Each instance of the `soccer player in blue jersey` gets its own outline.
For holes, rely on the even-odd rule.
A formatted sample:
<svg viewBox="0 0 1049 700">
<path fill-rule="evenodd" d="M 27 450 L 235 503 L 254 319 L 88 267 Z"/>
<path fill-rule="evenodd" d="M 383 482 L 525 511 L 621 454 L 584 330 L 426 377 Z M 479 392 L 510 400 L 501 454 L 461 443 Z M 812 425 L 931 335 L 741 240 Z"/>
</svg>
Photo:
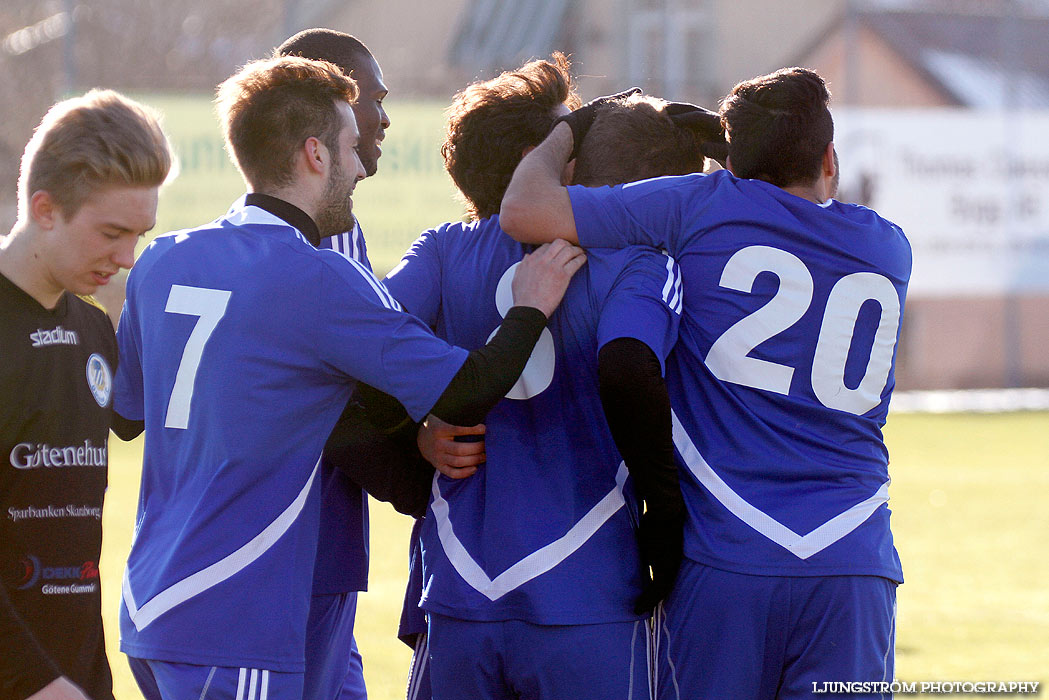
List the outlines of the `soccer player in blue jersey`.
<svg viewBox="0 0 1049 700">
<path fill-rule="evenodd" d="M 384 496 L 373 480 L 393 475 L 396 470 L 384 462 L 382 472 L 362 474 L 357 466 L 386 460 L 370 460 L 361 455 L 358 435 L 354 453 L 342 464 L 334 450 L 326 450 L 321 463 L 322 498 L 320 529 L 323 535 L 319 541 L 307 633 L 304 697 L 322 700 L 363 700 L 367 697 L 362 662 L 353 633 L 358 591 L 367 590 L 368 564 L 368 502 L 362 486 L 367 486 L 376 497 Z M 359 134 L 358 153 L 367 178 L 377 173 L 382 141 L 391 123 L 382 103 L 388 93 L 379 64 L 366 46 L 352 35 L 329 29 L 315 28 L 299 32 L 282 43 L 274 52 L 279 55 L 330 61 L 355 80 L 360 95 L 352 106 Z M 354 215 L 352 227 L 347 231 L 322 239 L 318 247 L 334 249 L 371 270 L 365 239 L 359 223 Z"/>
<path fill-rule="evenodd" d="M 516 305 L 488 346 L 471 352 L 445 344 L 399 306 L 367 269 L 335 252 L 315 248 L 322 238 L 347 230 L 352 222 L 352 191 L 365 172 L 357 154 L 359 136 L 351 105 L 357 94 L 355 83 L 332 64 L 291 57 L 252 62 L 220 86 L 217 100 L 228 147 L 250 190 L 242 204 L 209 225 L 156 238 L 132 270 L 118 334 L 121 362 L 114 384 L 115 429 L 124 438 L 146 430 L 143 476 L 134 539 L 122 587 L 121 643 L 146 698 L 301 698 L 305 634 L 318 538 L 320 454 L 358 378 L 397 398 L 415 421 L 431 412 L 451 422 L 476 423 L 514 382 L 571 277 L 584 261 L 567 243 L 540 249 L 523 262 L 525 278 L 515 280 Z"/>
<path fill-rule="evenodd" d="M 603 413 L 598 388 L 617 381 L 638 386 L 638 376 L 661 383 L 662 362 L 673 343 L 681 300 L 675 264 L 665 255 L 649 248 L 591 253 L 586 272 L 577 278 L 517 385 L 487 417 L 485 439 L 486 465 L 463 481 L 435 480 L 431 507 L 422 528 L 423 607 L 429 615 L 428 658 L 415 657 L 416 665 L 428 662 L 434 698 L 621 698 L 649 696 L 647 610 L 637 606 L 644 584 L 636 534 L 637 508 L 634 491 L 647 499 L 646 530 L 654 529 L 653 517 L 668 517 L 657 538 L 680 542 L 683 510 L 666 417 L 664 455 L 619 455 Z M 445 338 L 468 347 L 479 345 L 499 326 L 515 264 L 527 249 L 501 233 L 496 210 L 513 168 L 527 150 L 539 142 L 573 97 L 566 63 L 558 56 L 554 62 L 538 61 L 464 89 L 452 104 L 444 153 L 448 171 L 467 200 L 472 222 L 445 224 L 423 234 L 385 281 L 393 296 Z M 697 138 L 675 127 L 660 103 L 635 101 L 608 107 L 576 165 L 576 175 L 594 184 L 703 169 Z M 625 352 L 644 363 L 608 381 L 606 359 Z M 636 412 L 622 412 L 648 426 L 645 394 L 634 394 Z M 669 481 L 673 493 L 657 503 L 650 488 L 653 478 Z M 616 144 L 627 144 L 628 162 L 617 162 Z"/>
<path fill-rule="evenodd" d="M 829 679 L 892 681 L 896 587 L 903 577 L 889 526 L 887 452 L 881 433 L 894 383 L 893 364 L 911 260 L 910 247 L 900 228 L 864 207 L 833 201 L 838 177 L 828 91 L 817 73 L 794 67 L 738 84 L 723 102 L 719 115 L 728 139 L 728 172 L 652 180 L 603 190 L 560 186 L 559 173 L 587 121 L 585 113 L 571 117 L 521 163 L 502 203 L 502 225 L 509 234 L 533 243 L 556 236 L 591 246 L 655 245 L 664 247 L 682 263 L 685 303 L 679 341 L 668 363 L 667 375 L 674 415 L 674 442 L 686 469 L 682 484 L 690 517 L 685 540 L 686 561 L 660 621 L 660 698 L 809 698 L 813 682 Z"/>
</svg>

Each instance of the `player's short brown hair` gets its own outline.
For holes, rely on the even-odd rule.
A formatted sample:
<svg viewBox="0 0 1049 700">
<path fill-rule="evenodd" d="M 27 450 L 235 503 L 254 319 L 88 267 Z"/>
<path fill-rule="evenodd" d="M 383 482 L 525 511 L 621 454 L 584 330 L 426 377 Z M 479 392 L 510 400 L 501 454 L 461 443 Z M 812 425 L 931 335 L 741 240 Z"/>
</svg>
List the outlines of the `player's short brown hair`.
<svg viewBox="0 0 1049 700">
<path fill-rule="evenodd" d="M 548 60 L 532 61 L 516 70 L 504 72 L 491 80 L 472 83 L 455 95 L 449 109 L 446 136 L 442 149 L 446 169 L 466 201 L 470 218 L 485 218 L 498 213 L 504 193 L 525 149 L 536 146 L 544 140 L 556 119 L 554 110 L 564 103 L 570 108 L 579 107 L 580 101 L 572 82 L 567 58 L 558 51 Z"/>
<path fill-rule="evenodd" d="M 733 172 L 737 177 L 762 180 L 780 187 L 811 183 L 819 176 L 823 155 L 827 146 L 833 139 L 833 122 L 828 106 L 830 94 L 822 78 L 813 71 L 793 66 L 737 84 L 722 102 L 720 112 L 728 141 L 728 154 Z"/>
<path fill-rule="evenodd" d="M 316 137 L 334 152 L 343 123 L 335 105 L 340 101 L 352 104 L 358 97 L 356 83 L 333 64 L 299 57 L 276 57 L 248 63 L 218 87 L 216 103 L 229 155 L 249 185 L 257 190 L 283 186 L 292 180 L 295 153 L 309 137 Z"/>
<path fill-rule="evenodd" d="M 34 192 L 48 191 L 64 218 L 72 218 L 92 193 L 108 186 L 129 186 L 158 187 L 167 179 L 173 161 L 170 146 L 159 124 L 159 115 L 153 110 L 110 90 L 92 90 L 84 95 L 59 102 L 51 107 L 37 127 L 23 154 L 18 185 L 19 220 L 26 220 L 29 202 Z"/>
<path fill-rule="evenodd" d="M 700 140 L 694 132 L 676 126 L 665 111 L 666 102 L 658 98 L 641 95 L 634 95 L 611 102 L 600 108 L 591 127 L 584 138 L 576 161 L 573 179 L 574 183 L 589 186 L 613 185 L 667 175 L 680 175 L 703 171 L 705 163 Z"/>
</svg>

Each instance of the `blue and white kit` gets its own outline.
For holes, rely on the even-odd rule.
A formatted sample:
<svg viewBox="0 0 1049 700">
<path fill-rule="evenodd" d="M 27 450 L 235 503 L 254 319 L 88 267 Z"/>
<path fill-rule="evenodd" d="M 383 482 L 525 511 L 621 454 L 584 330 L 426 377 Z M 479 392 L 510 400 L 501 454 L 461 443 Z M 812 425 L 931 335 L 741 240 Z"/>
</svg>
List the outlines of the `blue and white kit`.
<svg viewBox="0 0 1049 700">
<path fill-rule="evenodd" d="M 135 658 L 302 673 L 305 626 L 313 581 L 319 513 L 319 460 L 322 448 L 358 378 L 396 397 L 417 420 L 428 412 L 468 355 L 435 338 L 416 318 L 404 313 L 369 270 L 333 251 L 316 249 L 293 226 L 258 206 L 237 206 L 226 216 L 203 227 L 160 236 L 147 247 L 130 275 L 118 338 L 122 359 L 115 383 L 114 409 L 127 420 L 145 420 L 146 434 L 142 484 L 134 538 L 123 585 L 121 649 Z"/>
<path fill-rule="evenodd" d="M 679 342 L 668 363 L 667 382 L 675 417 L 674 443 L 691 476 L 681 482 L 690 516 L 685 543 L 686 556 L 711 566 L 741 573 L 771 575 L 875 575 L 901 582 L 902 572 L 889 527 L 887 451 L 881 436 L 894 383 L 894 358 L 911 259 L 909 245 L 900 229 L 865 207 L 832 201 L 820 206 L 762 181 L 738 179 L 724 172 L 657 179 L 613 188 L 569 188 L 580 243 L 585 246 L 649 245 L 666 249 L 680 262 L 686 294 Z"/>
<path fill-rule="evenodd" d="M 669 657 L 661 656 L 660 697 L 807 697 L 812 679 L 845 677 L 872 681 L 892 679 L 895 585 L 903 579 L 890 528 L 888 454 L 881 434 L 894 384 L 894 360 L 911 261 L 910 247 L 902 231 L 867 208 L 833 201 L 820 205 L 762 181 L 738 179 L 722 170 L 714 174 L 655 179 L 613 188 L 568 188 L 580 244 L 586 246 L 664 246 L 681 263 L 686 303 L 677 346 L 668 361 L 667 381 L 673 412 L 673 441 L 686 473 L 681 483 L 689 515 L 685 533 L 686 562 L 658 627 L 669 646 Z M 769 632 L 755 635 L 752 646 L 735 650 L 717 630 L 735 630 L 747 610 L 758 616 L 748 626 Z M 773 673 L 761 692 L 749 692 L 759 666 Z M 851 624 L 831 625 L 828 610 Z M 789 611 L 767 602 L 790 600 Z M 801 648 L 802 657 L 783 652 Z M 711 662 L 725 672 L 710 673 Z"/>
<path fill-rule="evenodd" d="M 572 280 L 519 381 L 486 418 L 486 464 L 474 476 L 460 480 L 435 478 L 430 509 L 422 528 L 424 584 L 422 608 L 447 616 L 472 621 L 522 620 L 543 625 L 587 624 L 638 620 L 632 607 L 642 587 L 635 533 L 636 509 L 626 472 L 607 428 L 597 390 L 597 352 L 604 343 L 625 336 L 645 342 L 662 362 L 674 342 L 681 301 L 677 267 L 670 258 L 651 249 L 633 248 L 620 251 L 591 251 L 586 265 Z M 514 268 L 528 249 L 505 236 L 494 217 L 470 224 L 446 224 L 422 234 L 385 282 L 402 305 L 451 343 L 474 349 L 485 344 L 512 303 L 511 285 Z"/>
</svg>

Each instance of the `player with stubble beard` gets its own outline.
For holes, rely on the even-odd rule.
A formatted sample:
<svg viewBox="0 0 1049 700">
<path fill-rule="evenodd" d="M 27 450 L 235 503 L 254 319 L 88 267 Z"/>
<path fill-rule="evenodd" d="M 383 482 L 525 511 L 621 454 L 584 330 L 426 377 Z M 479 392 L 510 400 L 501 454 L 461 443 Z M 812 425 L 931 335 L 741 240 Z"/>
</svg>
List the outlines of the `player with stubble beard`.
<svg viewBox="0 0 1049 700">
<path fill-rule="evenodd" d="M 228 148 L 250 192 L 222 218 L 198 228 L 160 236 L 144 251 L 130 277 L 118 337 L 122 360 L 114 388 L 115 430 L 125 439 L 145 430 L 146 443 L 136 532 L 122 589 L 121 642 L 142 691 L 149 700 L 207 696 L 218 698 L 298 698 L 303 695 L 305 639 L 319 532 L 320 456 L 325 442 L 359 378 L 393 395 L 417 421 L 431 412 L 452 422 L 477 423 L 515 379 L 571 276 L 584 262 L 579 252 L 563 243 L 541 249 L 529 258 L 527 276 L 517 288 L 513 318 L 486 347 L 470 353 L 437 340 L 418 320 L 404 312 L 369 270 L 317 244 L 353 226 L 351 193 L 365 172 L 357 154 L 359 136 L 351 105 L 357 95 L 355 83 L 333 64 L 288 56 L 250 63 L 221 85 L 217 102 Z"/>
</svg>

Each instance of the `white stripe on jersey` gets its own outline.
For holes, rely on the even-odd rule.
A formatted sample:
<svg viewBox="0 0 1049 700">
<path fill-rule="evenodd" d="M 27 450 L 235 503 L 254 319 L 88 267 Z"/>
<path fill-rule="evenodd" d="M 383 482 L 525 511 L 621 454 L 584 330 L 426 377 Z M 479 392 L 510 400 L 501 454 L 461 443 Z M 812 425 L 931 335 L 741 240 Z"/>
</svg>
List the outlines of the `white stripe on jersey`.
<svg viewBox="0 0 1049 700">
<path fill-rule="evenodd" d="M 362 262 L 361 258 L 360 243 L 362 233 L 360 229 L 359 223 L 354 217 L 354 225 L 351 230 L 331 237 L 331 249 L 350 259 Z"/>
<path fill-rule="evenodd" d="M 699 452 L 678 419 L 676 413 L 672 413 L 674 443 L 685 464 L 698 481 L 724 506 L 747 525 L 800 558 L 807 559 L 850 533 L 870 517 L 880 506 L 888 501 L 888 480 L 872 496 L 832 518 L 804 536 L 799 535 L 745 500 L 728 486 L 713 470 Z"/>
<path fill-rule="evenodd" d="M 125 568 L 122 590 L 123 598 L 129 617 L 139 631 L 143 630 L 161 615 L 187 600 L 228 579 L 258 559 L 282 537 L 297 519 L 304 507 L 320 466 L 319 457 L 313 471 L 296 497 L 283 512 L 251 540 L 229 555 L 205 568 L 192 574 L 161 591 L 139 608 L 136 604 L 132 593 L 128 569 Z"/>
<path fill-rule="evenodd" d="M 238 683 L 236 694 L 236 700 L 244 700 L 245 682 L 246 678 L 247 670 L 246 668 L 241 668 L 239 672 Z"/>
<path fill-rule="evenodd" d="M 256 700 L 256 692 L 258 677 L 258 673 L 259 673 L 257 669 L 253 669 L 251 670 L 249 687 L 247 700 Z"/>
<path fill-rule="evenodd" d="M 683 301 L 681 276 L 680 269 L 675 260 L 670 256 L 665 254 L 667 258 L 667 279 L 662 290 L 662 299 L 674 312 L 680 315 L 682 310 Z"/>
<path fill-rule="evenodd" d="M 364 278 L 373 289 L 381 301 L 387 308 L 398 311 L 403 311 L 401 306 L 368 268 L 358 261 L 353 259 L 347 258 L 354 267 Z"/>
<path fill-rule="evenodd" d="M 259 700 L 268 700 L 268 689 L 270 674 L 270 670 L 263 670 L 262 672 L 261 687 Z"/>
<path fill-rule="evenodd" d="M 615 487 L 571 528 L 565 535 L 518 561 L 493 579 L 489 579 L 483 570 L 471 556 L 456 535 L 449 516 L 450 512 L 448 503 L 441 494 L 436 473 L 432 485 L 433 500 L 431 508 L 436 520 L 439 539 L 448 558 L 455 569 L 470 586 L 493 601 L 555 567 L 576 551 L 602 527 L 625 503 L 622 491 L 628 474 L 625 463 L 621 463 L 617 472 Z"/>
</svg>

